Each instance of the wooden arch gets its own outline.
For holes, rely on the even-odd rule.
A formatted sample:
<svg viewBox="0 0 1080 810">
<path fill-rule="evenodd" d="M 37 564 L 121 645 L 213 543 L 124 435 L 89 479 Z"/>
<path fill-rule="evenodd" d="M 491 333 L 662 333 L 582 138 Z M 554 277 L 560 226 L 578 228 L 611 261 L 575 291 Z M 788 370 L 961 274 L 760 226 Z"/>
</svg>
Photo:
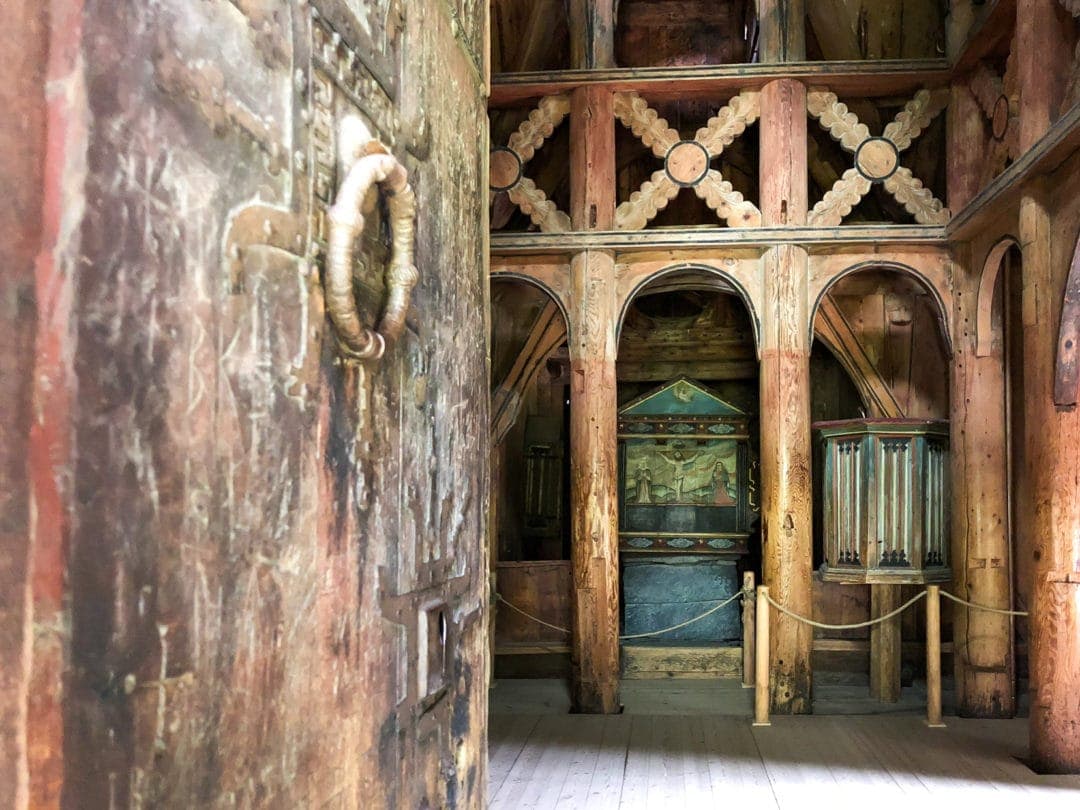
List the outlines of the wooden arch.
<svg viewBox="0 0 1080 810">
<path fill-rule="evenodd" d="M 570 322 L 568 311 L 567 301 L 563 294 L 553 286 L 537 276 L 532 274 L 500 269 L 489 274 L 489 284 L 509 282 L 518 282 L 531 285 L 543 291 L 558 307 L 565 323 L 569 326 Z"/>
<path fill-rule="evenodd" d="M 716 266 L 702 262 L 683 262 L 664 267 L 641 278 L 627 293 L 622 302 L 618 317 L 618 327 L 615 340 L 619 338 L 625 318 L 630 306 L 637 296 L 649 286 L 670 276 L 689 271 L 702 272 L 716 277 L 725 283 L 744 305 L 749 315 L 753 332 L 755 353 L 760 361 L 760 333 L 761 327 L 760 318 L 751 293 L 736 275 Z"/>
<path fill-rule="evenodd" d="M 990 355 L 994 338 L 993 327 L 993 303 L 998 282 L 1008 251 L 1015 246 L 1019 250 L 1019 244 L 1014 237 L 1006 236 L 994 244 L 987 256 L 981 272 L 977 296 L 976 315 L 976 357 L 985 357 Z"/>
<path fill-rule="evenodd" d="M 936 316 L 944 343 L 947 355 L 951 356 L 953 352 L 953 340 L 949 325 L 949 310 L 942 292 L 930 277 L 914 267 L 905 263 L 888 260 L 869 260 L 854 264 L 835 274 L 818 290 L 808 314 L 809 337 L 812 343 L 814 336 L 814 322 L 822 302 L 831 289 L 842 279 L 859 272 L 873 270 L 886 270 L 900 273 L 914 278 L 931 296 L 935 302 Z"/>
<path fill-rule="evenodd" d="M 491 396 L 490 423 L 492 442 L 494 446 L 500 445 L 519 417 L 524 394 L 551 353 L 566 341 L 569 324 L 566 311 L 560 298 L 544 283 L 530 276 L 507 273 L 500 273 L 491 277 L 491 283 L 521 283 L 531 285 L 545 294 L 548 300 L 529 330 L 522 346 L 504 379 L 495 381 Z"/>
</svg>

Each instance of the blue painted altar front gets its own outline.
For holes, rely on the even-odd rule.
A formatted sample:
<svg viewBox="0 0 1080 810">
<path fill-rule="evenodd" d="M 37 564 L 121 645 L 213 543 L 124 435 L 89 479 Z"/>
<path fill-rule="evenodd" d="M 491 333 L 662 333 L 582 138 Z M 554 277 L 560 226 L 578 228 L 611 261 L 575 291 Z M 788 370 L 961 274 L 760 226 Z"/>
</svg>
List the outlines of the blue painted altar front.
<svg viewBox="0 0 1080 810">
<path fill-rule="evenodd" d="M 629 403 L 619 412 L 620 510 L 620 550 L 622 566 L 624 634 L 636 634 L 667 627 L 697 616 L 739 588 L 737 561 L 745 552 L 758 511 L 748 432 L 748 415 L 695 381 L 681 377 Z M 740 636 L 738 605 L 734 603 L 703 620 L 655 639 L 659 641 L 725 642 Z"/>
</svg>

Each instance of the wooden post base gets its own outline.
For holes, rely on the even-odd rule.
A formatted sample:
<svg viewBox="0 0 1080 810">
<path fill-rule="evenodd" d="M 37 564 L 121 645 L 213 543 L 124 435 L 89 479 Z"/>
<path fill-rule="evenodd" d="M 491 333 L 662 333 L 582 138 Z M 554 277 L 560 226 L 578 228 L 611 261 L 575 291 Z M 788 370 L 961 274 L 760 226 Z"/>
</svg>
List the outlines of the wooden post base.
<svg viewBox="0 0 1080 810">
<path fill-rule="evenodd" d="M 897 703 L 900 697 L 901 619 L 899 615 L 871 627 L 870 656 L 870 686 L 871 694 L 882 702 Z M 900 601 L 900 585 L 871 585 L 871 606 L 872 616 L 877 618 L 899 607 Z"/>
</svg>

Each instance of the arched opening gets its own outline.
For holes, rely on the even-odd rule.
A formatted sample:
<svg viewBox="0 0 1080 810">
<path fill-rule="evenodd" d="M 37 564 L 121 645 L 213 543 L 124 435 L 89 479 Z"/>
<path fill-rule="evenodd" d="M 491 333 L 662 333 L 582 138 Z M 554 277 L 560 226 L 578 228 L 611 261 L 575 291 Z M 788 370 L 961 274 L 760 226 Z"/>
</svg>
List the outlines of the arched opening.
<svg viewBox="0 0 1080 810">
<path fill-rule="evenodd" d="M 550 292 L 527 278 L 494 278 L 491 283 L 491 470 L 492 478 L 490 526 L 492 566 L 500 598 L 556 628 L 569 628 L 571 607 L 569 489 L 569 360 L 566 347 L 567 321 L 560 303 Z M 500 604 L 495 612 L 493 632 L 495 674 L 499 677 L 530 677 L 563 676 L 568 672 L 568 635 Z"/>
<path fill-rule="evenodd" d="M 825 517 L 826 460 L 821 430 L 853 419 L 947 419 L 949 415 L 949 345 L 944 327 L 946 317 L 940 296 L 926 280 L 908 267 L 866 264 L 842 272 L 818 297 L 813 312 L 814 345 L 811 360 L 812 417 L 814 428 L 814 560 L 813 601 L 815 618 L 828 624 L 863 622 L 884 612 L 916 592 L 921 586 L 843 584 L 826 578 Z M 819 632 L 815 642 L 814 667 L 815 712 L 826 711 L 831 698 L 850 698 L 853 687 L 867 686 L 881 700 L 897 700 L 899 686 L 910 685 L 923 670 L 922 658 L 911 644 L 902 653 L 898 642 L 889 650 L 876 648 L 880 638 L 867 628 Z M 916 611 L 906 611 L 901 618 L 898 638 L 914 641 L 922 638 L 924 623 Z M 831 520 L 841 509 L 858 515 L 858 488 L 853 486 L 832 507 Z M 845 393 L 825 375 L 841 373 L 849 387 Z M 831 356 L 832 366 L 821 363 L 822 353 Z"/>
<path fill-rule="evenodd" d="M 1007 583 L 998 593 L 987 591 L 994 586 L 974 579 L 980 571 L 968 572 L 965 586 L 972 592 L 981 591 L 982 602 L 1026 611 L 1031 602 L 1033 562 L 1030 554 L 1016 554 L 1017 550 L 1034 548 L 1023 505 L 1034 502 L 1029 476 L 1022 474 L 1028 463 L 1024 438 L 1026 377 L 1024 365 L 1022 303 L 1022 253 L 1016 241 L 1008 237 L 995 244 L 984 263 L 978 294 L 976 360 L 984 403 L 970 403 L 980 424 L 971 424 L 969 432 L 980 431 L 987 446 L 1001 448 L 993 457 L 972 459 L 967 463 L 995 469 L 981 473 L 987 482 L 981 486 L 984 511 L 1002 513 L 1003 525 L 983 526 L 970 515 L 966 523 L 968 536 L 980 530 L 988 543 L 999 537 L 996 556 L 1011 568 Z M 1016 649 L 1025 649 L 1028 636 L 1027 620 L 964 611 L 956 620 L 965 626 L 967 638 L 981 638 L 985 653 L 1004 661 L 1015 694 L 1017 678 L 1026 677 L 1026 659 L 1017 660 Z M 970 705 L 960 705 L 961 713 L 970 713 L 976 701 L 980 701 L 976 669 L 988 662 L 961 651 L 960 675 L 971 682 L 962 691 Z M 1010 699 L 1004 707 L 992 708 L 993 713 L 1014 714 L 1015 702 Z M 994 547 L 988 544 L 968 553 L 979 559 Z"/>
<path fill-rule="evenodd" d="M 706 266 L 682 265 L 654 274 L 631 294 L 621 315 L 617 360 L 619 536 L 621 623 L 622 643 L 623 678 L 724 676 L 738 673 L 742 633 L 737 602 L 678 629 L 658 632 L 696 618 L 741 588 L 743 571 L 760 571 L 759 487 L 757 425 L 758 397 L 757 322 L 746 293 L 736 280 Z"/>
</svg>

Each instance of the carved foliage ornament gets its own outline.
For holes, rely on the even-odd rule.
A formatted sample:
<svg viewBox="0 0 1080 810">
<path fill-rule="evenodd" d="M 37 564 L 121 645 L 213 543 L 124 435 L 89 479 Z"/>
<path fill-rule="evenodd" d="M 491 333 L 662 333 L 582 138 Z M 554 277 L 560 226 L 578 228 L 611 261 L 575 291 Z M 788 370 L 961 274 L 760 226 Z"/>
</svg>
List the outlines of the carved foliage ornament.
<svg viewBox="0 0 1080 810">
<path fill-rule="evenodd" d="M 1019 155 L 1019 91 L 1016 52 L 1016 38 L 1014 35 L 1003 76 L 999 76 L 991 65 L 984 61 L 980 62 L 973 71 L 968 84 L 971 93 L 989 124 L 991 139 L 984 166 L 984 182 L 999 174 L 1007 165 L 1010 160 L 1016 160 Z"/>
<path fill-rule="evenodd" d="M 528 117 L 509 138 L 506 146 L 493 149 L 490 154 L 489 175 L 489 187 L 492 195 L 505 191 L 511 200 L 545 233 L 560 233 L 569 231 L 571 226 L 569 216 L 560 210 L 532 180 L 524 175 L 524 167 L 570 112 L 570 100 L 568 95 L 545 96 Z"/>
<path fill-rule="evenodd" d="M 641 230 L 684 188 L 690 188 L 731 227 L 755 227 L 761 224 L 761 212 L 715 170 L 710 168 L 710 162 L 758 119 L 760 106 L 758 91 L 745 91 L 732 99 L 696 133 L 693 140 L 685 140 L 636 93 L 615 93 L 614 105 L 615 116 L 664 162 L 664 170 L 657 171 L 615 211 L 615 226 L 622 230 Z"/>
<path fill-rule="evenodd" d="M 942 89 L 933 91 L 925 90 L 919 91 L 879 136 L 872 136 L 867 128 L 833 93 L 826 91 L 810 91 L 807 97 L 807 110 L 843 148 L 854 155 L 854 168 L 847 170 L 811 211 L 808 224 L 816 226 L 837 226 L 870 190 L 873 184 L 880 183 L 922 224 L 945 224 L 952 214 L 907 168 L 900 165 L 900 156 L 944 108 L 948 100 L 948 90 Z"/>
</svg>

